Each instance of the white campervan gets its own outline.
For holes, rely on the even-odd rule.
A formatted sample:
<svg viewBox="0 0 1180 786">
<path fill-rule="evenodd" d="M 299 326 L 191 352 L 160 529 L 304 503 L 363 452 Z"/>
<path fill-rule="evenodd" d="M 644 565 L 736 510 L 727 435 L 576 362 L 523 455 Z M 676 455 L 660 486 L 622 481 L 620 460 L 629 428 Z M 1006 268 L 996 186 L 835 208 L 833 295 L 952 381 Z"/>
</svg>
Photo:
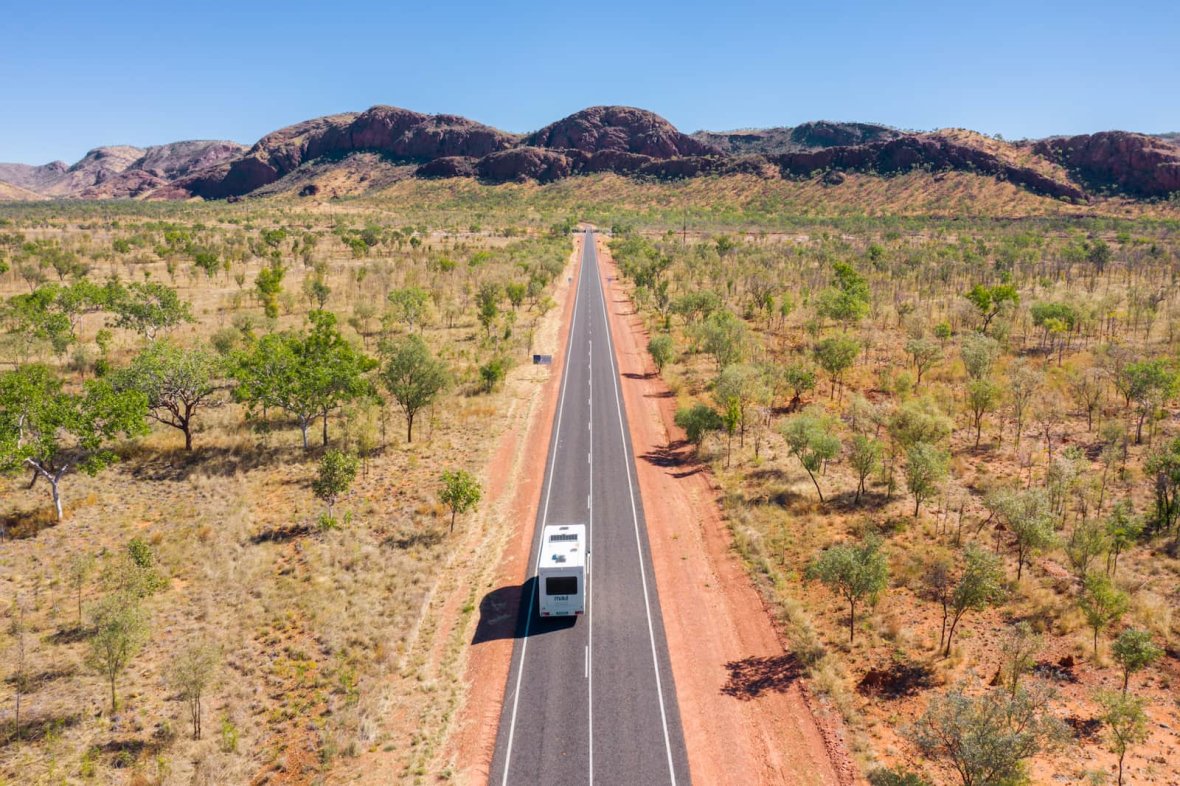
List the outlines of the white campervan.
<svg viewBox="0 0 1180 786">
<path fill-rule="evenodd" d="M 544 528 L 537 576 L 539 605 L 538 611 L 541 617 L 580 615 L 585 612 L 586 582 L 586 527 L 582 524 L 549 525 Z"/>
</svg>

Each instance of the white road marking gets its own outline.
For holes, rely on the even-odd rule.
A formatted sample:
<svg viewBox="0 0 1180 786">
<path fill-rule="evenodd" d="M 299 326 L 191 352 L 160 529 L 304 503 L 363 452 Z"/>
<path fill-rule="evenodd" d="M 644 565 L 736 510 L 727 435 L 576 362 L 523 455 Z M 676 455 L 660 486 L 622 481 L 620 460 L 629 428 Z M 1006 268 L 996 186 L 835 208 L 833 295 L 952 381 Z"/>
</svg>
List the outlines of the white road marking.
<svg viewBox="0 0 1180 786">
<path fill-rule="evenodd" d="M 592 498 L 594 477 L 593 470 L 593 434 L 591 430 L 589 452 L 589 491 L 587 501 L 588 516 L 587 523 L 586 603 L 587 631 L 586 663 L 588 728 L 588 776 L 590 786 L 594 784 L 593 729 L 593 684 L 591 666 L 593 635 L 592 612 L 592 583 L 589 565 L 589 554 L 592 550 L 593 528 L 593 513 Z M 588 373 L 590 393 L 588 422 L 592 422 L 593 416 L 592 402 L 593 390 L 592 363 L 592 352 L 589 352 Z"/>
<path fill-rule="evenodd" d="M 652 617 L 638 521 L 634 487 L 631 477 L 631 461 L 628 455 L 628 443 L 622 409 L 618 370 L 616 364 L 609 320 L 604 297 L 601 298 L 602 312 L 606 325 L 608 352 L 610 358 L 620 433 L 626 462 L 628 484 L 634 530 L 641 574 L 641 579 L 659 704 L 671 784 L 675 786 L 676 780 L 663 692 Z M 595 273 L 598 273 L 597 258 L 595 254 Z"/>
<path fill-rule="evenodd" d="M 540 541 L 543 537 L 544 527 L 546 523 L 552 486 L 552 473 L 557 453 L 556 446 L 559 440 L 568 375 L 569 362 L 572 353 L 574 325 L 583 281 L 581 264 L 571 320 L 570 335 L 562 370 L 563 375 L 552 454 L 547 474 L 549 481 L 546 491 L 542 514 L 542 521 L 537 536 L 537 561 L 534 571 L 535 576 L 538 569 L 542 550 Z M 522 643 L 521 656 L 514 693 L 512 709 L 502 782 L 503 786 L 508 785 L 515 727 L 529 634 L 537 592 L 536 582 L 534 582 L 526 615 L 524 637 Z"/>
</svg>

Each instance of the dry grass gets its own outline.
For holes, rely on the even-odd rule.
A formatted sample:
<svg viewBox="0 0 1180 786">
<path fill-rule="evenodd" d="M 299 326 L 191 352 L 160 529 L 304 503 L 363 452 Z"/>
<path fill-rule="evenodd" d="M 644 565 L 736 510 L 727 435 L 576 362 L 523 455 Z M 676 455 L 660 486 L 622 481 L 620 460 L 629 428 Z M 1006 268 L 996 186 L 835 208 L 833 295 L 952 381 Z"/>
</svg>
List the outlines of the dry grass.
<svg viewBox="0 0 1180 786">
<path fill-rule="evenodd" d="M 339 530 L 319 532 L 314 523 L 322 508 L 308 489 L 321 448 L 303 452 L 289 423 L 258 432 L 235 404 L 201 412 L 193 454 L 185 454 L 180 433 L 160 426 L 139 442 L 117 446 L 122 461 L 98 476 L 72 475 L 65 480 L 66 522 L 54 523 L 43 484 L 28 490 L 21 478 L 0 478 L 4 538 L 0 542 L 0 594 L 5 631 L 15 598 L 29 605 L 28 673 L 38 675 L 23 703 L 22 741 L 12 736 L 10 702 L 0 712 L 0 783 L 318 783 L 342 763 L 370 751 L 392 751 L 395 777 L 413 781 L 438 767 L 436 757 L 462 690 L 459 678 L 473 598 L 455 620 L 437 603 L 451 585 L 475 587 L 488 561 L 474 558 L 480 547 L 503 548 L 504 526 L 487 526 L 489 510 L 463 517 L 453 537 L 434 491 L 441 468 L 465 467 L 482 476 L 500 435 L 520 418 L 548 371 L 518 364 L 501 390 L 486 396 L 472 393 L 477 366 L 495 352 L 525 357 L 525 328 L 537 327 L 536 346 L 549 347 L 561 309 L 541 315 L 522 306 L 511 341 L 488 342 L 469 305 L 452 322 L 439 312 L 424 334 L 455 370 L 460 383 L 441 403 L 419 420 L 413 444 L 405 444 L 401 416 L 389 409 L 384 441 L 380 419 L 333 422 L 333 443 L 355 445 L 361 429 L 370 428 L 379 443 L 340 509 L 351 513 L 351 522 Z M 457 298 L 486 278 L 503 280 L 517 273 L 521 255 L 498 233 L 429 231 L 418 248 L 380 247 L 364 259 L 356 259 L 327 232 L 341 220 L 359 226 L 379 215 L 387 227 L 410 223 L 389 213 L 335 209 L 328 216 L 282 217 L 277 223 L 322 235 L 317 247 L 332 293 L 326 306 L 346 318 L 359 301 L 380 302 L 386 289 L 417 283 Z M 103 682 L 83 664 L 89 632 L 77 626 L 75 597 L 66 575 L 71 558 L 88 553 L 108 564 L 133 536 L 149 542 L 168 585 L 148 601 L 152 639 L 120 680 L 120 712 L 111 718 Z M 173 336 L 183 343 L 200 343 L 238 314 L 251 313 L 260 331 L 266 324 L 247 293 L 262 262 L 251 258 L 234 265 L 245 281 L 244 293 L 231 275 L 188 275 L 183 264 L 172 278 L 163 259 L 129 265 L 100 261 L 98 270 L 173 283 L 198 318 Z M 205 701 L 204 740 L 190 740 L 185 708 L 164 685 L 169 661 L 192 640 L 214 642 L 223 655 L 217 678 Z M 24 223 L 19 231 L 86 249 L 108 248 L 111 240 L 139 230 L 147 215 L 113 226 L 93 217 Z M 198 209 L 205 233 L 221 239 L 276 224 L 270 205 Z M 441 255 L 457 258 L 464 266 L 450 281 L 432 280 L 426 266 Z M 309 303 L 298 298 L 288 302 L 275 328 L 301 325 Z M 137 350 L 140 339 L 117 331 L 111 359 L 121 364 Z M 312 270 L 294 261 L 283 286 L 295 294 Z M 92 343 L 104 317 L 90 314 L 80 324 L 79 340 Z M 95 573 L 83 585 L 84 607 L 100 597 L 104 586 Z M 483 249 L 507 251 L 468 271 L 465 260 Z M 13 272 L 0 278 L 0 295 L 24 288 Z M 552 246 L 563 265 L 569 241 Z"/>
<path fill-rule="evenodd" d="M 899 464 L 897 492 L 891 499 L 876 472 L 863 505 L 853 504 L 854 474 L 844 459 L 832 461 L 818 477 L 828 503 L 820 505 L 810 480 L 772 425 L 760 457 L 734 440 L 734 455 L 727 468 L 723 434 L 707 441 L 701 455 L 717 479 L 735 546 L 770 607 L 776 610 L 787 641 L 809 670 L 811 687 L 841 710 L 852 730 L 851 746 L 866 767 L 877 762 L 925 766 L 901 732 L 920 715 L 931 693 L 955 684 L 988 685 L 1000 669 L 1000 643 L 1012 622 L 1029 619 L 1045 633 L 1037 674 L 1059 689 L 1057 712 L 1075 724 L 1095 718 L 1094 691 L 1122 683 L 1108 652 L 1111 633 L 1104 634 L 1101 657 L 1091 658 L 1090 633 L 1076 605 L 1078 588 L 1060 548 L 1037 557 L 1001 607 L 967 614 L 949 658 L 938 657 L 938 607 L 917 595 L 922 568 L 934 548 L 954 548 L 961 501 L 964 506 L 964 537 L 990 549 L 999 542 L 1010 579 L 1017 571 L 1005 538 L 997 541 L 980 500 L 984 490 L 998 483 L 1042 482 L 1049 460 L 1041 432 L 1030 428 L 1017 450 L 1006 417 L 989 416 L 980 450 L 972 446 L 974 434 L 962 410 L 962 367 L 952 347 L 946 360 L 923 380 L 922 391 L 955 415 L 950 482 L 916 519 Z M 728 259 L 713 283 L 708 280 L 711 238 L 691 239 L 685 252 L 666 244 L 674 258 L 672 298 L 685 291 L 716 287 L 740 314 L 744 282 L 772 279 L 775 291 L 795 293 L 797 309 L 783 326 L 760 317 L 746 320 L 755 338 L 749 361 L 775 363 L 804 359 L 811 342 L 804 327 L 812 314 L 798 293 L 815 292 L 823 262 L 808 263 L 806 254 L 829 260 L 834 241 L 816 232 L 767 244 L 752 232 L 744 238 L 754 263 L 743 262 L 742 252 Z M 1135 679 L 1137 693 L 1149 699 L 1151 739 L 1133 755 L 1136 772 L 1174 782 L 1162 773 L 1180 743 L 1175 687 L 1180 671 L 1174 648 L 1178 631 L 1170 610 L 1180 586 L 1180 561 L 1163 554 L 1158 541 L 1136 547 L 1119 561 L 1118 584 L 1133 596 L 1132 608 L 1119 627 L 1147 627 L 1172 651 L 1155 667 Z M 847 605 L 820 584 L 802 578 L 809 560 L 832 543 L 857 541 L 872 531 L 884 534 L 891 568 L 890 587 L 876 605 L 859 613 L 855 645 L 848 642 Z M 830 398 L 824 380 L 806 399 L 840 418 L 853 395 L 860 393 L 879 403 L 915 396 L 912 389 L 896 393 L 884 384 L 907 372 L 902 324 L 888 304 L 873 314 L 860 335 L 870 342 L 837 398 Z M 1085 770 L 1108 769 L 1113 760 L 1100 735 L 1078 738 L 1064 751 L 1034 760 L 1033 782 L 1081 782 Z M 690 352 L 681 318 L 673 317 L 673 333 L 683 354 L 663 372 L 681 405 L 712 400 L 710 387 L 718 371 L 713 359 Z M 1152 488 L 1142 469 L 1148 446 L 1131 445 L 1127 474 L 1111 480 L 1105 500 L 1128 498 L 1144 512 L 1151 507 Z M 929 325 L 947 317 L 959 285 L 931 286 L 926 272 L 921 294 L 873 276 L 877 296 L 902 288 L 901 296 L 919 297 L 918 311 Z M 1085 417 L 1063 399 L 1053 444 L 1081 446 L 1092 458 L 1082 485 L 1101 471 L 1093 447 L 1100 424 L 1087 431 Z M 1140 355 L 1170 354 L 1174 347 L 1165 307 L 1151 330 L 1121 333 Z M 869 691 L 860 684 L 869 673 L 923 679 L 889 697 Z M 1084 292 L 1043 281 L 1022 289 L 1028 301 L 1061 299 L 1088 300 Z M 846 233 L 833 258 L 852 259 L 887 233 Z M 930 235 L 893 233 L 886 247 L 923 248 Z M 1087 363 L 1097 341 L 1091 340 L 1066 352 L 1065 365 Z M 1048 372 L 1050 392 L 1064 383 L 1054 360 L 1025 352 Z M 1177 410 L 1169 408 L 1154 439 L 1161 442 L 1174 436 Z M 1109 400 L 1098 420 L 1112 422 L 1126 420 L 1120 400 Z M 1121 275 L 1096 288 L 1107 296 L 1126 296 Z M 1160 276 L 1175 257 L 1174 238 L 1164 232 L 1157 240 L 1168 249 Z M 1036 336 L 1016 328 L 1012 347 L 1036 345 Z M 648 322 L 655 333 L 664 323 L 648 306 Z M 802 261 L 779 247 L 804 248 Z M 1064 536 L 1077 517 L 1072 502 Z"/>
</svg>

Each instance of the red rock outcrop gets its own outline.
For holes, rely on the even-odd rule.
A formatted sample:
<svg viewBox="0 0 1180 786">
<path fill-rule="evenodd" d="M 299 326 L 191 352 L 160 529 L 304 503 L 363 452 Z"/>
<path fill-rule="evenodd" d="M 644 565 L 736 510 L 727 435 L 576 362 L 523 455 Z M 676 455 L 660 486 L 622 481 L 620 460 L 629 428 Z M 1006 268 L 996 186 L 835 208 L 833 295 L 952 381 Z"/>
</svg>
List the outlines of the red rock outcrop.
<svg viewBox="0 0 1180 786">
<path fill-rule="evenodd" d="M 563 152 L 536 147 L 526 146 L 493 153 L 480 159 L 476 165 L 476 172 L 480 178 L 493 182 L 503 182 L 533 180 L 548 182 L 570 176 L 572 172 L 570 159 Z"/>
<path fill-rule="evenodd" d="M 305 163 L 326 156 L 340 156 L 357 151 L 376 151 L 395 159 L 427 161 L 442 157 L 468 156 L 479 157 L 514 146 L 518 137 L 458 116 L 450 115 L 427 115 L 395 107 L 375 106 L 360 114 L 345 114 L 317 118 L 268 134 L 225 170 L 216 169 L 199 173 L 176 184 L 194 195 L 211 198 L 246 194 L 276 181 Z"/>
<path fill-rule="evenodd" d="M 1056 138 L 1015 145 L 959 129 L 914 134 L 874 124 L 818 122 L 791 127 L 686 135 L 655 113 L 630 107 L 598 106 L 582 110 L 529 135 L 510 134 L 456 115 L 429 115 L 389 106 L 375 106 L 365 111 L 320 117 L 269 133 L 248 149 L 233 142 L 193 141 L 142 149 L 123 146 L 96 148 L 71 167 L 57 161 L 40 167 L 0 163 L 0 198 L 23 198 L 24 193 L 52 197 L 185 199 L 194 196 L 213 199 L 309 191 L 309 184 L 330 183 L 324 194 L 381 188 L 404 177 L 476 177 L 488 182 L 551 181 L 575 175 L 603 172 L 663 179 L 742 173 L 766 177 L 808 177 L 823 172 L 826 184 L 839 186 L 842 171 L 888 174 L 915 170 L 971 172 L 1000 179 L 1041 194 L 1078 201 L 1088 199 L 1090 191 L 1117 191 L 1138 197 L 1164 197 L 1180 191 L 1180 146 L 1162 137 L 1119 132 Z"/>
<path fill-rule="evenodd" d="M 770 155 L 794 152 L 804 152 L 818 148 L 856 145 L 899 138 L 904 132 L 879 124 L 821 121 L 802 123 L 797 126 L 717 132 L 700 131 L 692 134 L 694 138 L 717 147 L 726 154 L 755 154 Z"/>
<path fill-rule="evenodd" d="M 596 106 L 578 112 L 554 123 L 526 137 L 525 144 L 540 147 L 578 150 L 589 153 L 612 151 L 642 155 L 662 159 L 685 156 L 720 154 L 720 149 L 680 132 L 665 119 L 651 112 L 630 107 L 612 106 Z"/>
<path fill-rule="evenodd" d="M 987 152 L 966 144 L 958 144 L 934 134 L 924 135 L 911 134 L 887 141 L 844 147 L 833 147 L 807 152 L 769 156 L 770 160 L 779 166 L 784 176 L 808 176 L 818 171 L 829 170 L 857 171 L 884 174 L 898 173 L 920 168 L 965 171 L 994 176 L 1045 195 L 1082 201 L 1087 198 L 1086 192 L 1073 184 L 1052 178 L 1032 168 L 1012 165 Z"/>
<path fill-rule="evenodd" d="M 415 177 L 428 178 L 473 177 L 477 175 L 476 167 L 476 159 L 462 156 L 446 156 L 426 163 L 418 167 L 415 173 Z"/>
<path fill-rule="evenodd" d="M 1059 163 L 1068 169 L 1080 180 L 1093 189 L 1114 189 L 1137 197 L 1165 197 L 1180 191 L 1180 147 L 1162 138 L 1130 132 L 1110 131 L 1086 135 L 1067 137 L 1054 137 L 1038 141 L 1031 146 L 1035 152 Z"/>
</svg>

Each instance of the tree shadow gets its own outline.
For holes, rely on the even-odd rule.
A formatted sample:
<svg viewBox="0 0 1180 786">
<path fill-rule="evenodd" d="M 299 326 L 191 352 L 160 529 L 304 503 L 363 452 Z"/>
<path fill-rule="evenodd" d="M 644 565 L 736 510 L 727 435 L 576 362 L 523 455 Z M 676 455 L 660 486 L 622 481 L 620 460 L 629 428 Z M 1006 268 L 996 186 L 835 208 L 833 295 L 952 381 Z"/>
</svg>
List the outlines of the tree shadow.
<svg viewBox="0 0 1180 786">
<path fill-rule="evenodd" d="M 634 307 L 626 296 L 611 298 L 610 301 L 616 307 L 613 312 L 622 317 L 634 316 L 638 314 L 638 310 Z M 633 306 L 629 309 L 617 308 L 620 305 Z"/>
<path fill-rule="evenodd" d="M 293 525 L 269 528 L 261 531 L 250 538 L 250 542 L 254 545 L 259 545 L 265 543 L 286 543 L 312 534 L 313 528 L 307 524 L 297 524 Z"/>
<path fill-rule="evenodd" d="M 253 445 L 246 449 L 221 449 L 214 447 L 199 447 L 191 451 L 163 451 L 146 455 L 130 467 L 130 475 L 137 480 L 181 482 L 188 480 L 196 473 L 212 477 L 232 477 L 237 474 L 280 463 L 302 463 L 315 454 L 316 445 L 306 451 L 297 446 L 279 445 Z"/>
<path fill-rule="evenodd" d="M 111 740 L 98 746 L 99 750 L 110 757 L 111 766 L 117 769 L 133 767 L 144 755 L 153 756 L 159 753 L 163 746 L 160 740 L 148 740 L 135 738 Z"/>
<path fill-rule="evenodd" d="M 58 645 L 72 644 L 85 640 L 91 636 L 93 632 L 92 628 L 85 625 L 72 625 L 72 626 L 59 629 L 54 633 L 47 637 L 47 641 L 53 644 Z"/>
<path fill-rule="evenodd" d="M 855 489 L 838 492 L 824 497 L 829 506 L 842 512 L 865 511 L 877 511 L 891 503 L 891 498 L 887 494 L 867 490 L 861 493 L 859 502 L 856 498 Z"/>
<path fill-rule="evenodd" d="M 888 668 L 882 669 L 870 669 L 857 684 L 857 690 L 861 695 L 889 699 L 897 699 L 911 696 L 933 686 L 932 672 L 929 667 L 917 664 L 895 663 Z"/>
<path fill-rule="evenodd" d="M 28 511 L 13 511 L 0 516 L 0 540 L 21 540 L 35 538 L 41 532 L 58 524 L 56 512 L 52 506 L 47 506 Z"/>
<path fill-rule="evenodd" d="M 682 478 L 697 474 L 705 469 L 705 465 L 694 456 L 686 441 L 679 440 L 664 446 L 656 448 L 641 455 L 640 458 L 655 466 L 666 469 L 679 469 L 682 471 L 669 473 L 676 478 Z"/>
<path fill-rule="evenodd" d="M 1064 722 L 1071 730 L 1073 737 L 1080 742 L 1089 743 L 1097 742 L 1101 737 L 1100 733 L 1103 727 L 1103 722 L 1097 718 L 1082 718 L 1070 715 L 1064 718 Z"/>
<path fill-rule="evenodd" d="M 786 473 L 782 468 L 771 466 L 764 466 L 748 471 L 747 478 L 752 482 L 785 482 L 787 477 Z"/>
<path fill-rule="evenodd" d="M 81 720 L 81 716 L 76 714 L 70 715 L 44 715 L 32 717 L 22 721 L 19 730 L 19 739 L 21 743 L 39 742 L 52 734 L 57 734 L 62 730 L 77 725 Z M 7 719 L 0 723 L 0 749 L 10 746 L 18 741 L 17 727 L 12 719 Z"/>
<path fill-rule="evenodd" d="M 409 549 L 417 547 L 429 548 L 441 543 L 447 534 L 441 529 L 417 529 L 410 532 L 405 532 L 390 536 L 383 541 L 384 546 L 401 550 Z"/>
<path fill-rule="evenodd" d="M 653 377 L 655 373 L 647 372 L 639 373 L 629 372 L 625 372 L 621 375 L 627 379 L 638 380 L 646 380 Z"/>
<path fill-rule="evenodd" d="M 729 679 L 720 691 L 724 694 L 743 700 L 754 700 L 767 693 L 783 693 L 801 676 L 801 667 L 792 653 L 775 656 L 755 656 L 727 663 L 726 668 L 729 673 Z"/>
<path fill-rule="evenodd" d="M 1067 654 L 1056 662 L 1040 661 L 1033 666 L 1032 672 L 1037 676 L 1057 682 L 1074 684 L 1079 681 L 1078 677 L 1075 672 L 1076 662 L 1072 655 Z"/>
<path fill-rule="evenodd" d="M 479 608 L 480 616 L 471 643 L 475 645 L 491 641 L 539 636 L 573 627 L 577 620 L 577 616 L 569 616 L 540 618 L 536 612 L 536 577 L 531 577 L 522 585 L 506 585 L 488 592 L 481 600 Z"/>
<path fill-rule="evenodd" d="M 22 693 L 27 694 L 35 693 L 50 683 L 59 679 L 71 677 L 77 673 L 75 668 L 69 667 L 44 670 L 36 673 L 26 674 Z M 17 682 L 17 674 L 11 674 L 3 680 L 7 685 L 15 686 Z"/>
</svg>

